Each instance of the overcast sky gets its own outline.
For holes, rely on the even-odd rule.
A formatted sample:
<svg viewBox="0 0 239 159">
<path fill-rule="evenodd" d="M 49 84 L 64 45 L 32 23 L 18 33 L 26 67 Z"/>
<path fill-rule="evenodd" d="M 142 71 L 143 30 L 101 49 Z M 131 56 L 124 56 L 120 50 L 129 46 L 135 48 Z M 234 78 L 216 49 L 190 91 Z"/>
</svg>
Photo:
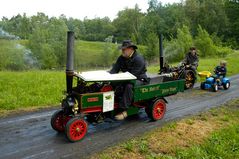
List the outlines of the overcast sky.
<svg viewBox="0 0 239 159">
<path fill-rule="evenodd" d="M 37 12 L 42 12 L 51 17 L 53 16 L 58 17 L 62 14 L 66 15 L 66 17 L 71 17 L 79 19 L 83 19 L 86 17 L 90 19 L 97 17 L 104 18 L 102 17 L 108 16 L 112 21 L 117 16 L 118 11 L 122 10 L 127 7 L 128 8 L 134 8 L 135 4 L 137 3 L 142 12 L 146 12 L 148 5 L 148 0 L 0 0 L 0 19 L 4 16 L 10 18 L 20 13 L 22 15 L 24 12 L 28 16 L 36 15 Z M 180 2 L 180 0 L 160 0 L 163 4 L 167 3 Z"/>
</svg>

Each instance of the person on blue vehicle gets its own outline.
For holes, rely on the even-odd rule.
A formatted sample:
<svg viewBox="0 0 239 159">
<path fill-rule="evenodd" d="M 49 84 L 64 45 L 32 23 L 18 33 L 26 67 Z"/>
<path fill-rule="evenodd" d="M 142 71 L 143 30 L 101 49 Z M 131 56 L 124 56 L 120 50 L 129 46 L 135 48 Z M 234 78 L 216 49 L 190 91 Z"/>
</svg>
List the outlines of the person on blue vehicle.
<svg viewBox="0 0 239 159">
<path fill-rule="evenodd" d="M 227 71 L 226 65 L 226 61 L 221 61 L 219 66 L 215 67 L 214 71 L 217 77 L 219 78 L 223 77 L 223 79 L 226 75 Z"/>
</svg>

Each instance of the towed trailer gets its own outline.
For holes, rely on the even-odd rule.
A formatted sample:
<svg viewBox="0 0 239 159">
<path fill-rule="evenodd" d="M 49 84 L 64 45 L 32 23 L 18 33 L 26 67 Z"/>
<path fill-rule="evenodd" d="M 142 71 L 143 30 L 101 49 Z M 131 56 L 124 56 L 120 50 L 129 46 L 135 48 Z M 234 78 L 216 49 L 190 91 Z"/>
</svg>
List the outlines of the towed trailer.
<svg viewBox="0 0 239 159">
<path fill-rule="evenodd" d="M 146 85 L 136 86 L 136 77 L 128 72 L 116 74 L 111 74 L 106 71 L 91 71 L 79 73 L 74 71 L 73 66 L 74 32 L 68 32 L 67 41 L 67 56 L 66 79 L 66 84 L 67 88 L 66 93 L 66 97 L 62 100 L 61 109 L 57 110 L 52 116 L 51 123 L 52 128 L 58 132 L 64 132 L 69 141 L 74 142 L 83 139 L 87 132 L 88 127 L 88 123 L 96 123 L 107 118 L 113 118 L 115 114 L 119 112 L 119 102 L 122 92 L 122 85 L 129 83 L 133 85 L 134 96 L 132 104 L 127 110 L 128 116 L 130 116 L 138 113 L 140 109 L 144 109 L 150 119 L 154 121 L 162 119 L 166 111 L 166 104 L 167 102 L 164 97 L 176 94 L 176 93 L 184 91 L 185 80 L 181 80 L 167 81 L 169 74 L 162 74 L 151 77 L 150 83 Z"/>
</svg>

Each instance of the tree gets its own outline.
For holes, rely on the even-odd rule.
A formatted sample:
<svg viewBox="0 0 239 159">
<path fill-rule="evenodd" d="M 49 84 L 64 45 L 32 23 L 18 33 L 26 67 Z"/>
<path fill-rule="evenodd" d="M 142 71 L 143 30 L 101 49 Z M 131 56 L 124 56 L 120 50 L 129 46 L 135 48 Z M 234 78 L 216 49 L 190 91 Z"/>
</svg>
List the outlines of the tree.
<svg viewBox="0 0 239 159">
<path fill-rule="evenodd" d="M 40 63 L 41 68 L 48 69 L 57 67 L 62 67 L 65 65 L 66 37 L 67 27 L 65 23 L 62 19 L 58 19 L 54 17 L 48 19 L 48 17 L 43 14 L 39 13 L 37 14 L 39 15 L 32 17 L 34 27 L 33 32 L 29 39 L 29 46 L 35 56 Z"/>
<path fill-rule="evenodd" d="M 194 37 L 197 33 L 197 29 L 198 25 L 200 25 L 207 30 L 209 34 L 215 33 L 220 36 L 224 34 L 227 31 L 228 27 L 228 19 L 225 12 L 224 8 L 225 0 L 186 0 L 185 5 L 185 11 L 187 19 L 189 19 Z"/>
<path fill-rule="evenodd" d="M 84 41 L 85 40 L 92 41 L 104 41 L 108 36 L 112 36 L 114 31 L 114 27 L 111 23 L 110 19 L 107 17 L 103 18 L 96 18 L 91 20 L 89 19 L 84 19 L 85 33 L 83 36 Z"/>
<path fill-rule="evenodd" d="M 171 62 L 179 61 L 183 59 L 188 50 L 192 45 L 193 43 L 193 39 L 189 30 L 189 27 L 185 26 L 182 26 L 184 27 L 178 29 L 177 32 L 177 37 L 175 40 L 172 36 L 172 39 L 168 42 L 165 45 L 165 51 L 164 49 L 166 59 Z"/>
<path fill-rule="evenodd" d="M 103 52 L 102 51 L 101 58 L 102 62 L 101 63 L 105 66 L 109 66 L 111 58 L 112 51 L 112 47 L 111 43 L 112 45 L 113 36 L 110 36 L 106 38 L 105 41 Z"/>
<path fill-rule="evenodd" d="M 120 11 L 118 12 L 118 16 L 113 22 L 114 27 L 117 28 L 114 36 L 116 36 L 119 42 L 125 39 L 129 39 L 134 38 L 136 43 L 140 43 L 141 39 L 140 38 L 139 28 L 142 21 L 142 19 L 144 16 L 144 14 L 139 11 L 141 11 L 138 6 L 137 4 L 136 4 L 134 9 L 129 9 L 127 8 L 122 11 Z"/>
<path fill-rule="evenodd" d="M 229 41 L 233 47 L 238 49 L 239 47 L 239 16 L 239 1 L 237 0 L 226 0 L 225 5 L 225 10 L 230 23 L 229 24 L 229 29 L 226 36 L 227 41 Z"/>
<path fill-rule="evenodd" d="M 204 29 L 199 25 L 198 28 L 198 34 L 195 38 L 195 44 L 197 48 L 200 52 L 200 55 L 203 57 L 209 56 L 213 56 L 216 52 L 214 44 L 210 36 L 206 30 Z"/>
<path fill-rule="evenodd" d="M 146 51 L 145 55 L 146 59 L 149 63 L 154 62 L 153 59 L 154 61 L 155 57 L 159 51 L 159 45 L 158 45 L 159 43 L 158 36 L 157 34 L 152 32 L 153 33 L 148 34 L 148 36 L 146 38 Z"/>
<path fill-rule="evenodd" d="M 189 21 L 185 18 L 185 14 L 182 3 L 178 3 L 162 5 L 162 3 L 157 1 L 158 0 L 150 0 L 149 2 L 149 6 L 148 13 L 141 28 L 141 33 L 143 34 L 151 32 L 154 32 L 158 34 L 164 34 L 165 39 L 170 39 L 171 36 L 176 37 L 177 29 L 182 27 L 184 25 L 188 25 Z M 149 26 L 149 28 L 146 27 Z"/>
</svg>

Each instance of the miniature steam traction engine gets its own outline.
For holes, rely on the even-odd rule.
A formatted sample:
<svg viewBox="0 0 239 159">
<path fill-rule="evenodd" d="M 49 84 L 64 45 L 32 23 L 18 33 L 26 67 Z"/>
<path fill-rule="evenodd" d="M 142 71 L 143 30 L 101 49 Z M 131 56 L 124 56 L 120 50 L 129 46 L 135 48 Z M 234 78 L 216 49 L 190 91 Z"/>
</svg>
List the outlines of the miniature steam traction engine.
<svg viewBox="0 0 239 159">
<path fill-rule="evenodd" d="M 95 122 L 100 119 L 111 118 L 118 110 L 118 103 L 120 96 L 120 83 L 133 83 L 134 96 L 132 104 L 127 110 L 128 116 L 133 115 L 138 113 L 139 109 L 144 109 L 150 119 L 154 121 L 162 119 L 166 111 L 166 104 L 167 102 L 164 97 L 175 94 L 178 92 L 184 91 L 184 80 L 176 80 L 164 82 L 164 78 L 167 78 L 163 74 L 153 77 L 148 85 L 137 86 L 135 85 L 136 77 L 128 72 L 116 74 L 110 74 L 106 71 L 93 71 L 78 73 L 74 72 L 73 65 L 73 56 L 74 32 L 68 32 L 67 41 L 67 54 L 66 77 L 67 95 L 62 101 L 61 109 L 52 114 L 51 123 L 52 128 L 58 132 L 64 132 L 69 141 L 73 142 L 81 140 L 87 134 L 88 124 Z M 73 82 L 73 80 L 77 81 Z M 73 86 L 74 82 L 75 86 Z"/>
</svg>

